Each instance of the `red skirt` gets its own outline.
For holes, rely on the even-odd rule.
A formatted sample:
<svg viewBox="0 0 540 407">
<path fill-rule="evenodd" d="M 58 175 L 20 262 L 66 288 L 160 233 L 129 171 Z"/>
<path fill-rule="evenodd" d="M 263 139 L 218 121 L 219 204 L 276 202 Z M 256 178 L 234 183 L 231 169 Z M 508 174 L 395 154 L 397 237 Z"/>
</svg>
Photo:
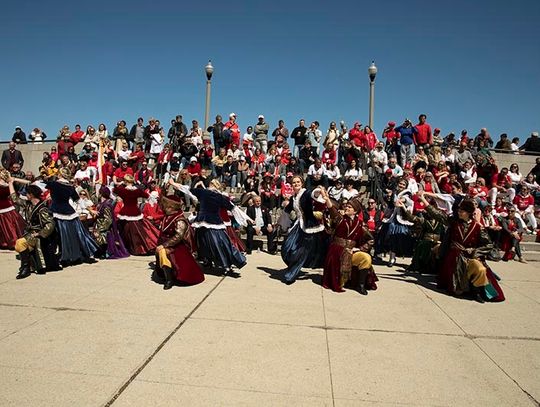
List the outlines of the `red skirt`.
<svg viewBox="0 0 540 407">
<path fill-rule="evenodd" d="M 16 240 L 23 236 L 26 223 L 20 214 L 16 210 L 12 210 L 4 213 L 0 213 L 0 249 L 8 249 L 10 250 L 14 249 Z"/>
<path fill-rule="evenodd" d="M 235 231 L 233 227 L 229 225 L 226 228 L 226 232 L 230 239 L 232 244 L 241 252 L 246 252 L 246 248 L 243 242 Z"/>
<path fill-rule="evenodd" d="M 119 219 L 118 223 L 120 230 L 121 236 L 129 253 L 133 255 L 144 255 L 153 254 L 158 244 L 159 230 L 147 219 L 143 218 L 142 220 L 130 221 Z"/>
<path fill-rule="evenodd" d="M 194 258 L 189 247 L 184 244 L 180 244 L 175 247 L 173 252 L 170 257 L 175 273 L 176 278 L 178 281 L 187 285 L 193 285 L 198 284 L 204 281 L 204 274 L 201 268 Z"/>
</svg>

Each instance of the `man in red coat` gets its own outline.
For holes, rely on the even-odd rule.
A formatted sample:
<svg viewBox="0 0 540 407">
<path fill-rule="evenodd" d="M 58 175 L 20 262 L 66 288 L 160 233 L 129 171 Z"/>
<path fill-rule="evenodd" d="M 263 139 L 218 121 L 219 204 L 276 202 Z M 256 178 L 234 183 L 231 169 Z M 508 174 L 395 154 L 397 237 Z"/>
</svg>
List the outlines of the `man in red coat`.
<svg viewBox="0 0 540 407">
<path fill-rule="evenodd" d="M 161 270 L 165 277 L 164 291 L 170 289 L 177 281 L 186 285 L 193 285 L 201 283 L 204 279 L 204 275 L 200 267 L 193 257 L 193 234 L 189 223 L 185 217 L 182 208 L 182 200 L 177 195 L 162 196 L 160 200 L 160 205 L 165 215 L 161 223 L 160 231 L 161 231 L 156 250 L 156 263 L 158 267 L 157 271 Z"/>
<path fill-rule="evenodd" d="M 325 200 L 329 211 L 333 228 L 333 235 L 324 264 L 323 279 L 323 287 L 338 292 L 342 292 L 345 285 L 357 290 L 361 295 L 367 295 L 367 289 L 373 290 L 377 288 L 376 283 L 377 279 L 372 266 L 372 259 L 369 253 L 373 242 L 372 237 L 363 227 L 362 221 L 358 217 L 358 213 L 362 208 L 361 201 L 355 198 L 350 200 L 344 207 L 343 215 L 337 210 L 325 190 L 321 194 Z"/>
</svg>

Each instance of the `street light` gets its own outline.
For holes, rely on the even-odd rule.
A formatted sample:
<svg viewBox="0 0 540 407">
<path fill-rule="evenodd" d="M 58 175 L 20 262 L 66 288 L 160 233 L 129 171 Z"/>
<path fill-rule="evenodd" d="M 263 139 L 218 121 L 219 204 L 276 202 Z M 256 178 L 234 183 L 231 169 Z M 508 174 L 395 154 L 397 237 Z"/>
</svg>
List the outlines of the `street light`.
<svg viewBox="0 0 540 407">
<path fill-rule="evenodd" d="M 205 67 L 205 71 L 207 79 L 206 84 L 206 99 L 205 116 L 205 120 L 204 131 L 206 132 L 208 128 L 209 122 L 210 99 L 211 85 L 211 79 L 214 71 L 214 67 L 212 65 L 210 59 L 208 63 Z"/>
<path fill-rule="evenodd" d="M 369 112 L 369 126 L 373 131 L 374 104 L 374 93 L 375 79 L 377 72 L 377 68 L 373 60 L 372 62 L 368 69 L 368 72 L 370 80 L 370 89 Z"/>
</svg>

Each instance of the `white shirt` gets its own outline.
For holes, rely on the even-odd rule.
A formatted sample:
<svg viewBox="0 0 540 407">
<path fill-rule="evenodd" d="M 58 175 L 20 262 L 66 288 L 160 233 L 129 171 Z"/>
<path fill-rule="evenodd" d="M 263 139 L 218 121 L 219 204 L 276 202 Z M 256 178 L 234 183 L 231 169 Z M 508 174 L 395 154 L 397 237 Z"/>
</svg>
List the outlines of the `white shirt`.
<svg viewBox="0 0 540 407">
<path fill-rule="evenodd" d="M 356 189 L 352 188 L 351 190 L 344 189 L 342 194 L 342 198 L 350 199 L 358 195 L 358 191 Z"/>
<path fill-rule="evenodd" d="M 255 207 L 255 226 L 259 227 L 263 227 L 264 225 L 264 221 L 261 207 Z"/>
<path fill-rule="evenodd" d="M 317 175 L 321 175 L 321 177 L 324 173 L 324 168 L 322 165 L 321 167 L 317 169 L 315 166 L 315 164 L 311 164 L 308 170 L 308 175 L 312 175 L 310 176 Z"/>
<path fill-rule="evenodd" d="M 359 168 L 351 168 L 346 171 L 344 175 L 345 178 L 349 178 L 353 180 L 360 180 L 363 174 L 362 170 Z"/>
</svg>

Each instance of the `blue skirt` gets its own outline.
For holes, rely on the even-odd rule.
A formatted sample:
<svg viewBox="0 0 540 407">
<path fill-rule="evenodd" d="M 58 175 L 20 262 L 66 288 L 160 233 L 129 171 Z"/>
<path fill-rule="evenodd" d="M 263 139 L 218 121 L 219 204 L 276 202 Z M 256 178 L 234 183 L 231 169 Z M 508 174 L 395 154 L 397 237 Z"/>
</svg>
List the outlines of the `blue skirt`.
<svg viewBox="0 0 540 407">
<path fill-rule="evenodd" d="M 232 243 L 226 232 L 226 229 L 213 229 L 202 227 L 196 229 L 196 238 L 198 250 L 198 255 L 200 260 L 204 260 L 211 261 L 216 267 L 229 268 L 233 265 L 241 269 L 246 263 L 246 258 Z"/>
<path fill-rule="evenodd" d="M 85 229 L 79 218 L 69 220 L 55 219 L 56 224 L 60 237 L 61 257 L 60 261 L 70 263 L 82 261 L 92 258 L 98 249 L 98 245 L 91 236 L 89 232 Z"/>
<path fill-rule="evenodd" d="M 415 240 L 411 233 L 411 230 L 409 226 L 401 224 L 394 220 L 390 223 L 384 224 L 379 233 L 377 253 L 380 253 L 390 251 L 401 257 L 405 257 L 412 256 L 415 244 Z"/>
<path fill-rule="evenodd" d="M 323 268 L 328 246 L 327 238 L 324 231 L 310 234 L 303 231 L 297 222 L 290 231 L 282 246 L 281 256 L 287 267 L 284 277 L 285 281 L 289 283 L 294 282 L 302 268 Z"/>
</svg>

